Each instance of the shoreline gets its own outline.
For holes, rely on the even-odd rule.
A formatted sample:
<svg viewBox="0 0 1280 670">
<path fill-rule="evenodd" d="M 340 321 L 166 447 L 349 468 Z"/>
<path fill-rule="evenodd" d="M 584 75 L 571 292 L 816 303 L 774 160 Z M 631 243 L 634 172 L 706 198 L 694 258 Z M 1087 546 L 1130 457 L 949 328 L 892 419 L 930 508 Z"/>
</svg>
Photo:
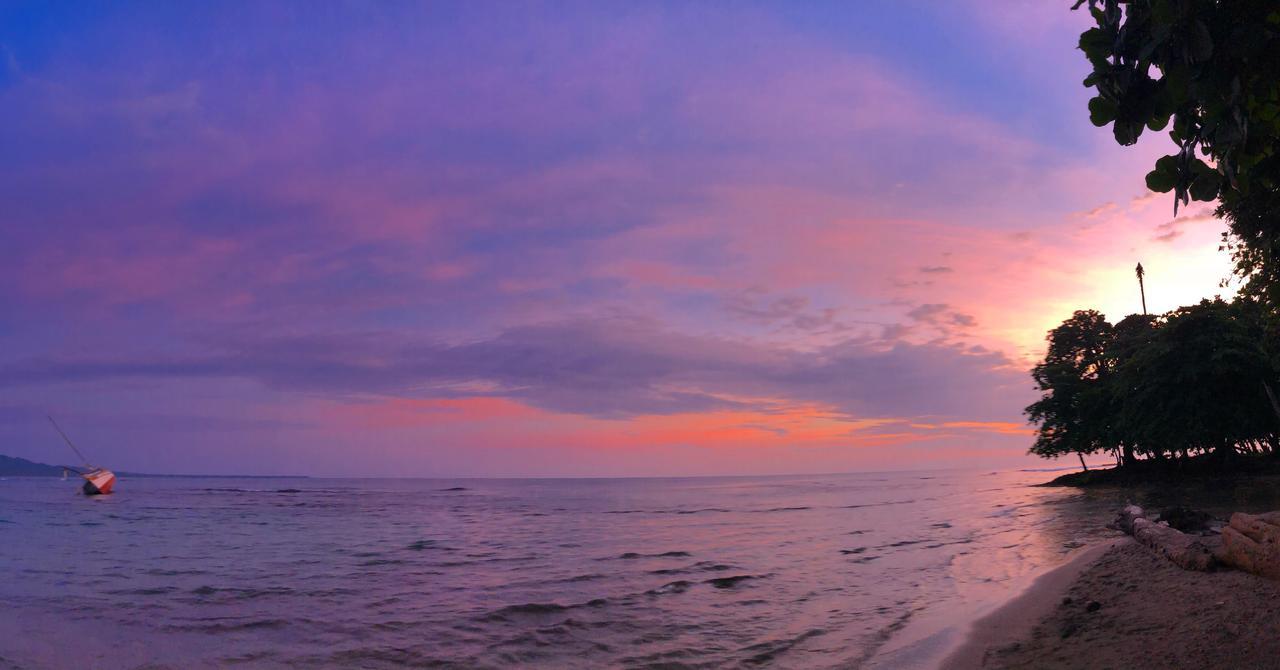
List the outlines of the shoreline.
<svg viewBox="0 0 1280 670">
<path fill-rule="evenodd" d="M 939 667 L 943 670 L 976 670 L 982 668 L 989 652 L 1028 637 L 1039 622 L 1051 613 L 1071 586 L 1076 583 L 1080 576 L 1112 548 L 1133 542 L 1130 538 L 1116 538 L 1081 548 L 1069 556 L 1065 562 L 1038 576 L 1022 591 L 971 623 L 962 642 L 943 659 Z"/>
<path fill-rule="evenodd" d="M 1034 624 L 1049 613 L 1075 578 L 1115 545 L 1133 541 L 1126 536 L 1102 540 L 1080 547 L 1066 554 L 1061 561 L 1018 581 L 1006 596 L 977 601 L 958 608 L 946 608 L 928 613 L 924 618 L 914 620 L 862 661 L 861 667 L 871 670 L 889 669 L 902 670 L 934 670 L 940 668 L 963 670 L 980 667 L 986 651 L 1012 642 L 1029 633 Z"/>
<path fill-rule="evenodd" d="M 1280 582 L 1229 569 L 1206 572 L 1184 570 L 1136 541 L 1117 542 L 1075 576 L 1064 593 L 1039 594 L 1039 606 L 1048 611 L 1027 620 L 1010 622 L 1010 629 L 993 637 L 981 654 L 971 653 L 948 667 L 978 667 L 994 670 L 1053 668 L 1075 669 L 1147 667 L 1164 668 L 1275 668 L 1280 650 Z M 981 624 L 992 626 L 996 622 L 985 620 Z"/>
</svg>

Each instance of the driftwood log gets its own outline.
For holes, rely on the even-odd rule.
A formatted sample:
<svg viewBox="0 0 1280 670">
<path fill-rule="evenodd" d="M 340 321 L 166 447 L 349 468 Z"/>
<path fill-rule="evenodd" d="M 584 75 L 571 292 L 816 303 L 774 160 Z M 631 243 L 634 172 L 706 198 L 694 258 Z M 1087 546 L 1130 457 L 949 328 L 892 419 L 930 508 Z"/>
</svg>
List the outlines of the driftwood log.
<svg viewBox="0 0 1280 670">
<path fill-rule="evenodd" d="M 1186 534 L 1165 524 L 1153 521 L 1146 516 L 1144 510 L 1137 506 L 1131 505 L 1124 508 L 1114 523 L 1115 527 L 1133 536 L 1136 540 L 1184 569 L 1202 571 L 1212 570 L 1215 563 L 1214 553 L 1199 537 Z"/>
<path fill-rule="evenodd" d="M 1222 562 L 1242 570 L 1273 579 L 1280 579 L 1280 511 L 1256 515 L 1241 513 L 1233 514 L 1228 525 L 1222 529 L 1222 546 L 1218 552 L 1218 559 Z"/>
<path fill-rule="evenodd" d="M 1133 525 L 1135 520 L 1146 516 L 1144 511 L 1141 507 L 1134 505 L 1129 505 L 1122 509 L 1122 510 L 1113 524 L 1114 527 L 1129 535 L 1133 535 Z"/>
</svg>

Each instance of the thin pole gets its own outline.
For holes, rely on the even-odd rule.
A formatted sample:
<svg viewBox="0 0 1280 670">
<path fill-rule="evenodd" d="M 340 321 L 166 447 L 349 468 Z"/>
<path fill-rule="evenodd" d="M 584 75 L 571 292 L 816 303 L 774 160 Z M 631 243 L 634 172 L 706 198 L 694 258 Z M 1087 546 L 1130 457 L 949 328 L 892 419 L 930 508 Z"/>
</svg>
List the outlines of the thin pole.
<svg viewBox="0 0 1280 670">
<path fill-rule="evenodd" d="M 55 429 L 68 445 L 76 454 L 84 465 L 88 467 L 89 465 L 87 461 L 67 436 L 62 430 L 51 416 L 47 415 L 48 419 Z"/>
<path fill-rule="evenodd" d="M 1144 276 L 1144 269 L 1139 261 L 1135 269 L 1140 288 L 1141 301 L 1143 313 L 1144 316 L 1148 314 L 1145 299 Z"/>
</svg>

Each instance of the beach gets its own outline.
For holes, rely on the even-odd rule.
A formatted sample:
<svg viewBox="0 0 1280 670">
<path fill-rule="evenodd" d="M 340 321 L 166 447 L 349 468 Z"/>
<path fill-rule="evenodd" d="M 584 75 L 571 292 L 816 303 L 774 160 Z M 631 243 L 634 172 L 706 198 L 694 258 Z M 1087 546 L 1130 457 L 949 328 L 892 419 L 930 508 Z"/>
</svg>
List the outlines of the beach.
<svg viewBox="0 0 1280 670">
<path fill-rule="evenodd" d="M 941 666 L 947 670 L 970 670 L 984 667 L 991 651 L 1005 648 L 1018 643 L 1033 633 L 1038 622 L 1052 613 L 1056 604 L 1067 590 L 1106 553 L 1127 540 L 1117 539 L 1088 546 L 1078 551 L 1066 562 L 1040 576 L 1024 591 L 1001 606 L 994 612 L 974 622 L 964 643 L 945 659 Z"/>
<path fill-rule="evenodd" d="M 1135 542 L 1126 539 L 1097 545 L 1039 580 L 1030 590 L 974 625 L 967 643 L 942 666 L 949 669 L 1086 668 L 1275 668 L 1280 652 L 1280 583 L 1239 571 L 1223 570 L 1208 573 L 1183 570 Z"/>
</svg>

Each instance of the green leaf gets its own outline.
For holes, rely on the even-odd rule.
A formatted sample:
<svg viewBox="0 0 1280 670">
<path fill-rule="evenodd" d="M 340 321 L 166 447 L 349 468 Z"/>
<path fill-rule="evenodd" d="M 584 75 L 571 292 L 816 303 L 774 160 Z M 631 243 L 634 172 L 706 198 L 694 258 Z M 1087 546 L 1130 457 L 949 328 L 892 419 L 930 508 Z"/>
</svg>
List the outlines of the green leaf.
<svg viewBox="0 0 1280 670">
<path fill-rule="evenodd" d="M 1098 96 L 1091 99 L 1088 104 L 1088 108 L 1090 113 L 1090 120 L 1096 127 L 1101 127 L 1106 125 L 1115 119 L 1116 115 L 1117 107 L 1115 103 Z"/>
<path fill-rule="evenodd" d="M 1105 64 L 1106 58 L 1110 52 L 1114 43 L 1114 35 L 1109 31 L 1099 28 L 1091 28 L 1080 35 L 1078 46 L 1094 64 Z"/>
<path fill-rule="evenodd" d="M 1188 96 L 1191 79 L 1190 69 L 1184 64 L 1180 62 L 1173 62 L 1161 67 L 1163 76 L 1161 80 L 1164 84 L 1164 89 L 1169 98 L 1168 104 L 1175 109 L 1185 102 Z"/>
<path fill-rule="evenodd" d="M 1113 125 L 1113 133 L 1117 142 L 1122 145 L 1127 146 L 1134 144 L 1138 139 L 1143 131 L 1144 125 L 1139 122 L 1123 121 L 1117 120 Z"/>
<path fill-rule="evenodd" d="M 1221 176 L 1215 172 L 1198 174 L 1190 186 L 1189 192 L 1192 199 L 1198 201 L 1211 201 L 1216 199 L 1221 186 L 1222 180 Z"/>
<path fill-rule="evenodd" d="M 1207 60 L 1212 57 L 1214 46 L 1213 40 L 1208 28 L 1202 21 L 1197 20 L 1194 24 L 1189 36 L 1189 42 L 1190 54 L 1193 61 L 1202 62 Z"/>
<path fill-rule="evenodd" d="M 1190 172 L 1197 177 L 1205 175 L 1218 175 L 1217 171 L 1202 160 L 1198 158 L 1194 158 L 1190 161 L 1189 168 Z"/>
<path fill-rule="evenodd" d="M 1177 181 L 1177 177 L 1176 173 L 1167 172 L 1157 169 L 1150 172 L 1146 175 L 1146 182 L 1148 189 L 1155 192 L 1166 193 L 1173 189 Z"/>
</svg>

